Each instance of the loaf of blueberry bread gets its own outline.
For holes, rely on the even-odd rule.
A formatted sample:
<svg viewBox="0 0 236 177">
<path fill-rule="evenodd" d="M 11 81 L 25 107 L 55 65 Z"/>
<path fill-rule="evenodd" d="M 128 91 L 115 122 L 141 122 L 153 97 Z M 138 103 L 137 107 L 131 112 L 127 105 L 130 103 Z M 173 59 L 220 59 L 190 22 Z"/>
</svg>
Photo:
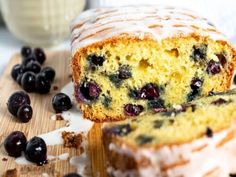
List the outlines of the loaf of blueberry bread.
<svg viewBox="0 0 236 177">
<path fill-rule="evenodd" d="M 95 9 L 89 10 L 83 13 L 72 22 L 71 29 L 72 60 L 71 62 L 75 92 L 75 97 L 85 117 L 97 121 L 120 120 L 130 116 L 135 116 L 148 113 L 165 111 L 174 104 L 180 104 L 194 100 L 196 97 L 206 95 L 211 91 L 215 92 L 227 90 L 230 86 L 232 74 L 236 57 L 235 50 L 221 33 L 215 29 L 214 25 L 205 19 L 188 10 L 170 7 L 155 7 L 145 6 L 143 7 L 128 7 Z"/>
<path fill-rule="evenodd" d="M 171 109 L 166 112 L 160 113 L 153 115 L 145 115 L 113 123 L 106 123 L 103 128 L 103 140 L 105 147 L 105 151 L 109 162 L 107 170 L 109 176 L 114 177 L 230 177 L 236 174 L 236 111 L 236 90 L 232 90 L 225 93 L 214 94 L 213 91 L 210 96 L 204 97 L 183 105 L 176 105 Z"/>
</svg>

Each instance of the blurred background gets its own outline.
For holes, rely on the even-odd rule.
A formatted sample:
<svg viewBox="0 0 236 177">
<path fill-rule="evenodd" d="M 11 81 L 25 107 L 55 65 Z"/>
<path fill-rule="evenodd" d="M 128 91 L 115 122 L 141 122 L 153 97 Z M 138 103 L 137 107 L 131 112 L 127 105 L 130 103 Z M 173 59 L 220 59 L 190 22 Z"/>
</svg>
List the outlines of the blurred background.
<svg viewBox="0 0 236 177">
<path fill-rule="evenodd" d="M 143 0 L 0 0 L 0 74 L 4 67 L 14 53 L 19 51 L 22 46 L 25 45 L 38 46 L 46 48 L 49 50 L 70 50 L 69 33 L 69 22 L 84 10 L 92 8 L 131 5 L 137 5 L 156 4 L 178 6 L 190 9 L 209 19 L 215 26 L 229 38 L 232 43 L 236 45 L 236 13 L 234 4 L 236 0 L 155 0 L 151 1 Z"/>
</svg>

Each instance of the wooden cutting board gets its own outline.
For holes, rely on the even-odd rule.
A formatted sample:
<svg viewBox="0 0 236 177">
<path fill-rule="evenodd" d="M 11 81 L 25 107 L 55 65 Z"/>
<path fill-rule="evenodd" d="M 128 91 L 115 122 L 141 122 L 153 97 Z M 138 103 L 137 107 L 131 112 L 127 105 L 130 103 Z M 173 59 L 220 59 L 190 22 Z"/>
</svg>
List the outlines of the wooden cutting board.
<svg viewBox="0 0 236 177">
<path fill-rule="evenodd" d="M 75 172 L 76 169 L 69 164 L 69 160 L 61 160 L 57 159 L 42 167 L 39 167 L 35 165 L 19 165 L 15 163 L 14 158 L 8 156 L 4 150 L 3 146 L 3 142 L 6 136 L 11 132 L 17 130 L 24 132 L 29 140 L 33 136 L 54 130 L 64 126 L 66 122 L 62 121 L 56 121 L 49 119 L 54 113 L 51 103 L 52 97 L 65 85 L 71 80 L 70 69 L 69 65 L 70 57 L 69 52 L 63 51 L 59 52 L 49 52 L 47 55 L 47 60 L 44 66 L 52 66 L 56 71 L 56 77 L 51 90 L 50 94 L 45 95 L 41 95 L 33 93 L 30 93 L 31 103 L 33 110 L 33 117 L 29 122 L 25 124 L 18 121 L 8 112 L 6 103 L 11 94 L 16 91 L 21 89 L 13 80 L 10 75 L 11 69 L 13 65 L 20 63 L 21 59 L 19 54 L 14 55 L 6 67 L 0 79 L 0 151 L 0 176 L 2 176 L 7 170 L 16 168 L 20 177 L 28 177 L 44 176 L 41 174 L 46 173 L 52 176 L 62 176 L 70 172 Z M 94 125 L 89 134 L 89 153 L 91 158 L 92 172 L 94 177 L 106 177 L 105 170 L 105 159 L 104 152 L 101 140 L 101 124 L 94 124 Z M 64 153 L 69 153 L 70 157 L 81 154 L 79 150 L 72 148 L 66 148 L 61 145 L 47 147 L 49 155 L 57 156 Z M 58 86 L 58 90 L 54 89 Z"/>
</svg>

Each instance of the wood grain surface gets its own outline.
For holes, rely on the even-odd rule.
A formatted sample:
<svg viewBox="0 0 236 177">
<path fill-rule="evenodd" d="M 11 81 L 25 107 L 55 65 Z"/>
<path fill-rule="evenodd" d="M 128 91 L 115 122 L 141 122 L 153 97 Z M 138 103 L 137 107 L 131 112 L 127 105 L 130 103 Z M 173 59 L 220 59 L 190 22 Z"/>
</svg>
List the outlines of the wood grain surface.
<svg viewBox="0 0 236 177">
<path fill-rule="evenodd" d="M 3 142 L 6 136 L 11 132 L 17 130 L 24 132 L 28 139 L 36 135 L 48 132 L 61 127 L 65 126 L 65 121 L 56 121 L 49 119 L 54 113 L 51 103 L 52 97 L 65 85 L 71 80 L 70 73 L 70 65 L 69 67 L 70 56 L 69 52 L 63 51 L 51 52 L 47 54 L 47 60 L 44 66 L 52 66 L 56 71 L 56 77 L 51 90 L 50 94 L 45 95 L 41 95 L 33 93 L 29 93 L 31 100 L 31 104 L 33 108 L 33 118 L 27 123 L 22 123 L 18 121 L 8 112 L 6 103 L 11 94 L 16 91 L 21 89 L 13 80 L 10 75 L 10 73 L 12 66 L 20 62 L 21 59 L 19 54 L 14 55 L 6 67 L 5 70 L 1 76 L 0 83 L 0 177 L 9 169 L 17 169 L 17 176 L 24 177 L 45 176 L 42 174 L 46 173 L 50 176 L 62 176 L 67 173 L 77 171 L 74 167 L 69 164 L 69 160 L 61 160 L 57 159 L 44 166 L 40 167 L 33 165 L 19 165 L 16 163 L 14 158 L 8 156 L 4 150 L 3 146 Z M 101 124 L 94 124 L 94 125 L 89 134 L 89 153 L 91 158 L 92 172 L 94 177 L 106 177 L 105 170 L 105 159 L 104 152 L 101 140 Z M 81 153 L 79 149 L 62 147 L 64 145 L 48 146 L 48 155 L 57 156 L 64 153 L 69 153 L 69 156 L 72 157 Z M 54 86 L 58 87 L 58 90 L 54 89 Z"/>
</svg>

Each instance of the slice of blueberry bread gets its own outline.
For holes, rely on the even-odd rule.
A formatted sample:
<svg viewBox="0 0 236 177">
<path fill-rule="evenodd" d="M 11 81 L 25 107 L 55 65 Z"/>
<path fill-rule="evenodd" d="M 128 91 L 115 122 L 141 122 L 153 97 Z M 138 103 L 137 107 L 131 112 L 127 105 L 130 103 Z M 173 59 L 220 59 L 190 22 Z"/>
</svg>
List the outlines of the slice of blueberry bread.
<svg viewBox="0 0 236 177">
<path fill-rule="evenodd" d="M 107 170 L 108 174 L 113 177 L 192 177 L 228 177 L 232 174 L 236 174 L 236 120 L 236 89 L 225 93 L 221 93 L 217 94 L 211 93 L 211 95 L 194 101 L 187 104 L 175 106 L 167 112 L 141 116 L 114 123 L 105 123 L 103 129 L 103 141 L 105 146 L 105 150 L 109 164 Z"/>
<path fill-rule="evenodd" d="M 128 116 L 135 116 L 146 113 L 166 111 L 166 108 L 174 104 L 179 104 L 193 100 L 198 96 L 206 95 L 211 91 L 226 91 L 230 86 L 231 78 L 236 58 L 235 51 L 222 34 L 216 30 L 214 26 L 205 19 L 187 10 L 170 7 L 155 7 L 146 6 L 142 7 L 129 7 L 113 8 L 95 9 L 84 12 L 77 18 L 73 22 L 71 26 L 72 36 L 72 59 L 71 64 L 73 72 L 73 78 L 75 90 L 75 96 L 85 117 L 96 121 L 119 120 L 123 119 Z"/>
</svg>

